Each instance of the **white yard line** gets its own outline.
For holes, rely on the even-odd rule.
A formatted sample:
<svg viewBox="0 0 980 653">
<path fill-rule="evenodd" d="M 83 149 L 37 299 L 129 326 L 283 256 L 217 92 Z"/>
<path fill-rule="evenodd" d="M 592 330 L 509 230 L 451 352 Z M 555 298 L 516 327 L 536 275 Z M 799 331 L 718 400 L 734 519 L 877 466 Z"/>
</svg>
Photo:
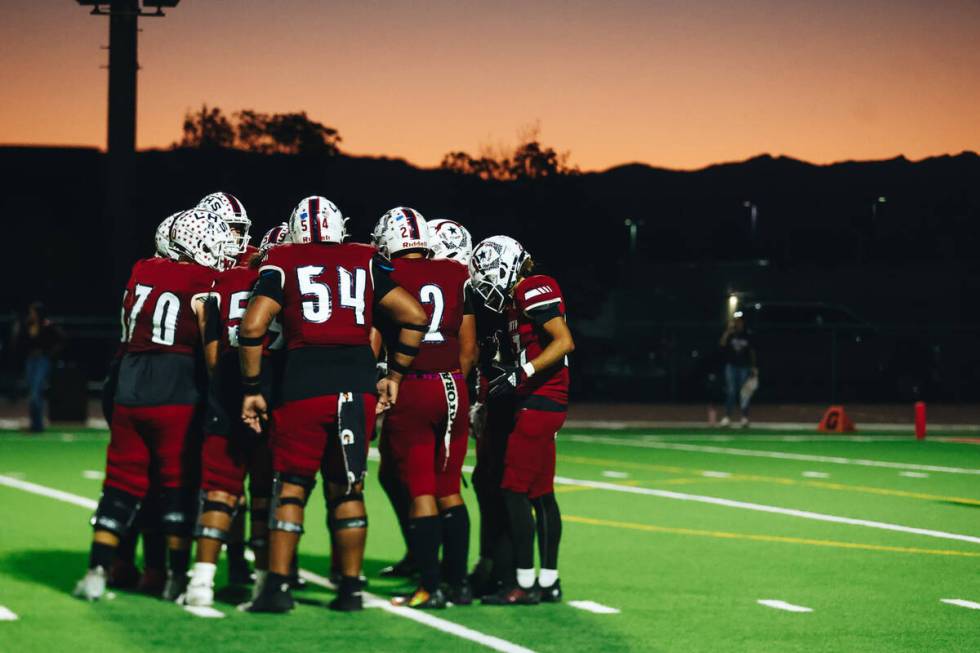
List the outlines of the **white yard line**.
<svg viewBox="0 0 980 653">
<path fill-rule="evenodd" d="M 715 471 L 708 470 L 701 472 L 701 476 L 712 478 L 729 478 L 733 475 L 729 472 Z"/>
<path fill-rule="evenodd" d="M 610 478 L 623 479 L 628 478 L 629 474 L 625 472 L 610 470 L 606 470 L 602 472 L 602 476 Z"/>
<path fill-rule="evenodd" d="M 813 609 L 808 607 L 792 604 L 781 600 L 771 599 L 761 599 L 756 602 L 763 606 L 786 611 L 800 613 L 806 613 L 813 612 Z"/>
<path fill-rule="evenodd" d="M 0 605 L 0 621 L 14 621 L 18 619 L 18 615 L 4 606 Z"/>
<path fill-rule="evenodd" d="M 590 600 L 571 600 L 566 603 L 573 607 L 598 614 L 619 614 L 621 610 L 603 605 Z"/>
<path fill-rule="evenodd" d="M 412 620 L 440 631 L 474 642 L 503 653 L 535 653 L 531 650 L 508 641 L 434 616 L 411 608 L 396 607 L 374 595 L 364 593 L 372 607 L 378 607 L 391 614 Z M 6 486 L 91 509 L 96 509 L 97 501 L 44 486 L 0 475 L 0 485 Z M 325 587 L 332 587 L 326 578 L 305 570 L 299 570 L 306 580 Z"/>
<path fill-rule="evenodd" d="M 82 473 L 83 478 L 94 480 L 100 480 L 104 479 L 104 472 L 97 470 L 84 470 Z"/>
<path fill-rule="evenodd" d="M 980 469 L 939 466 L 865 459 L 860 459 L 832 456 L 825 456 L 774 451 L 745 449 L 655 441 L 650 439 L 636 440 L 598 436 L 570 435 L 565 438 L 574 441 L 643 448 L 661 449 L 735 456 L 769 458 L 776 459 L 874 467 L 971 475 L 980 475 Z"/>
<path fill-rule="evenodd" d="M 980 610 L 980 603 L 972 601 L 961 599 L 940 599 L 942 603 L 970 609 Z"/>
<path fill-rule="evenodd" d="M 901 476 L 911 478 L 928 478 L 929 474 L 928 473 L 908 471 L 902 471 L 898 473 Z"/>
<path fill-rule="evenodd" d="M 200 606 L 183 606 L 183 609 L 187 612 L 197 617 L 214 619 L 217 618 L 224 618 L 226 615 L 222 612 L 212 607 Z"/>
<path fill-rule="evenodd" d="M 783 515 L 820 521 L 852 525 L 920 535 L 943 539 L 954 540 L 980 544 L 980 537 L 906 526 L 888 523 L 780 507 L 708 496 L 689 494 L 657 489 L 629 486 L 605 482 L 556 477 L 554 482 L 561 484 L 664 498 L 685 501 L 689 501 Z"/>
<path fill-rule="evenodd" d="M 804 471 L 801 476 L 808 478 L 827 478 L 831 475 L 824 472 L 816 471 Z"/>
</svg>

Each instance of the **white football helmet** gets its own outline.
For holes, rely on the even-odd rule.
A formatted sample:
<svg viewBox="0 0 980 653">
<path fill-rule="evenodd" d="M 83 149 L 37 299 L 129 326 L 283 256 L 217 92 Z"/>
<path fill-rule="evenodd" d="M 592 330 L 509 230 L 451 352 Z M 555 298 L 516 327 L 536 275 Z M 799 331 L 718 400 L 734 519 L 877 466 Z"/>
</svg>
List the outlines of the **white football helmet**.
<svg viewBox="0 0 980 653">
<path fill-rule="evenodd" d="M 229 244 L 234 241 L 234 236 L 226 222 L 215 213 L 202 209 L 192 209 L 181 214 L 175 219 L 170 231 L 170 250 L 175 258 L 188 259 L 206 267 L 222 270 L 234 265 L 234 259 L 229 256 L 230 249 Z"/>
<path fill-rule="evenodd" d="M 472 288 L 483 298 L 486 308 L 501 313 L 510 298 L 510 292 L 516 283 L 522 267 L 530 256 L 519 242 L 507 236 L 499 235 L 482 240 L 474 249 L 469 264 Z"/>
<path fill-rule="evenodd" d="M 373 245 L 377 247 L 382 255 L 388 258 L 407 250 L 422 250 L 427 253 L 429 248 L 427 223 L 423 216 L 416 210 L 406 207 L 397 207 L 386 212 L 379 220 L 375 227 L 371 237 Z"/>
<path fill-rule="evenodd" d="M 196 208 L 205 209 L 216 214 L 227 223 L 231 230 L 234 238 L 232 252 L 237 255 L 245 253 L 250 241 L 250 233 L 251 222 L 241 202 L 233 194 L 222 192 L 215 192 L 204 197 L 198 204 Z"/>
<path fill-rule="evenodd" d="M 176 258 L 170 251 L 170 231 L 175 219 L 184 212 L 180 211 L 171 215 L 163 220 L 158 226 L 155 233 L 155 246 L 157 256 L 165 258 Z"/>
<path fill-rule="evenodd" d="M 293 211 L 288 222 L 288 241 L 294 244 L 315 242 L 338 243 L 343 242 L 347 235 L 345 225 L 346 221 L 339 209 L 334 203 L 322 196 L 310 196 L 302 200 Z"/>
<path fill-rule="evenodd" d="M 448 259 L 455 260 L 468 266 L 473 250 L 472 238 L 467 229 L 457 222 L 447 219 L 440 219 L 428 221 L 428 243 L 434 259 Z"/>
<path fill-rule="evenodd" d="M 284 222 L 267 231 L 264 235 L 259 246 L 259 252 L 264 253 L 269 249 L 277 245 L 282 244 L 288 240 L 288 224 Z"/>
</svg>

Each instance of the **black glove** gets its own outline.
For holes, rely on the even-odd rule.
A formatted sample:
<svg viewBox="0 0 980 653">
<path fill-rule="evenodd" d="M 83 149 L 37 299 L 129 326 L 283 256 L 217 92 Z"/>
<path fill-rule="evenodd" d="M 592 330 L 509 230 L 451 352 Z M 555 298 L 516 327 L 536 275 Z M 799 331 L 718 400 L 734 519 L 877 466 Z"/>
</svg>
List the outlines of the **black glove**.
<svg viewBox="0 0 980 653">
<path fill-rule="evenodd" d="M 499 373 L 489 381 L 488 392 L 489 397 L 496 397 L 511 394 L 514 392 L 522 380 L 523 371 L 518 365 L 511 365 L 495 364 L 492 369 Z"/>
</svg>

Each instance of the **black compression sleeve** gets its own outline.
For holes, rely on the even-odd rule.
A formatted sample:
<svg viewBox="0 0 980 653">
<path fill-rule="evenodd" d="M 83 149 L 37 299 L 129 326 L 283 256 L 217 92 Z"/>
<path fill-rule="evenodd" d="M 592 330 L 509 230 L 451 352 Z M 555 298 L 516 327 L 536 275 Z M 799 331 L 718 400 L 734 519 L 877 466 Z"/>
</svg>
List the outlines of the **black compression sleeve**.
<svg viewBox="0 0 980 653">
<path fill-rule="evenodd" d="M 376 255 L 372 261 L 372 273 L 374 284 L 374 301 L 376 305 L 379 302 L 392 290 L 398 285 L 391 279 L 390 274 L 393 270 L 391 263 L 382 257 Z"/>
<path fill-rule="evenodd" d="M 558 301 L 551 303 L 525 311 L 529 318 L 536 324 L 540 326 L 556 317 L 561 317 L 561 314 Z"/>
<path fill-rule="evenodd" d="M 204 340 L 205 344 L 220 340 L 221 325 L 220 313 L 217 298 L 211 297 L 206 300 L 205 308 L 206 322 L 204 334 Z"/>
<path fill-rule="evenodd" d="M 464 306 L 463 315 L 474 315 L 475 311 L 476 301 L 474 297 L 475 292 L 468 282 L 464 287 Z"/>
<path fill-rule="evenodd" d="M 283 291 L 281 274 L 275 270 L 265 270 L 261 272 L 252 292 L 252 296 L 264 296 L 274 300 L 281 305 L 283 304 Z"/>
</svg>

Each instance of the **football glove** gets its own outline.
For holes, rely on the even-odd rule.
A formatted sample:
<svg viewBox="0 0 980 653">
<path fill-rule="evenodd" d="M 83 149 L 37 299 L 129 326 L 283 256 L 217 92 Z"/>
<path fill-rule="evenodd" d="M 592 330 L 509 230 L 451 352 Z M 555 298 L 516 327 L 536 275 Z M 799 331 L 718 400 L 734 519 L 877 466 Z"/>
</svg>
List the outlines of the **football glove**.
<svg viewBox="0 0 980 653">
<path fill-rule="evenodd" d="M 494 365 L 494 369 L 500 373 L 489 381 L 488 392 L 489 397 L 497 397 L 512 394 L 526 376 L 520 366 L 516 365 L 499 365 Z"/>
</svg>

